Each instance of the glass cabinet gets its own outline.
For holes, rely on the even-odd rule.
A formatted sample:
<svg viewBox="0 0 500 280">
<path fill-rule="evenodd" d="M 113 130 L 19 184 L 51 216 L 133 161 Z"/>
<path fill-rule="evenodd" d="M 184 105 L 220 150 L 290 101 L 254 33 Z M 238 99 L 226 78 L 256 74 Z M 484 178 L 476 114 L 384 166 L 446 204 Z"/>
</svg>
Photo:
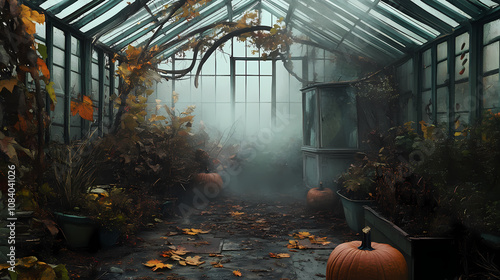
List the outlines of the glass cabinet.
<svg viewBox="0 0 500 280">
<path fill-rule="evenodd" d="M 336 190 L 335 179 L 352 163 L 354 154 L 358 151 L 358 126 L 355 87 L 348 83 L 325 83 L 311 86 L 302 89 L 303 95 L 303 176 L 306 186 L 311 187 L 317 187 L 321 181 L 324 186 Z"/>
</svg>

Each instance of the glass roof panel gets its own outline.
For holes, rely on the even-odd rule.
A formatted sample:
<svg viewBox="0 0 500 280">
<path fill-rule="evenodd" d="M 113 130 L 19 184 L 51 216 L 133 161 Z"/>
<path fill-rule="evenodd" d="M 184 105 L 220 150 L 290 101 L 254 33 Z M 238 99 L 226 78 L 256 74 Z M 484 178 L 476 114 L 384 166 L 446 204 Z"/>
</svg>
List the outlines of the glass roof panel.
<svg viewBox="0 0 500 280">
<path fill-rule="evenodd" d="M 443 0 L 438 0 L 438 2 L 450 9 L 468 18 L 469 19 L 473 18 L 472 17 L 460 9 L 448 2 L 449 1 Z"/>
<path fill-rule="evenodd" d="M 491 8 L 496 7 L 499 5 L 499 4 L 494 1 L 488 0 L 481 0 L 478 2 L 480 2 L 487 6 Z"/>
<path fill-rule="evenodd" d="M 72 4 L 67 8 L 62 11 L 56 15 L 57 17 L 62 18 L 63 18 L 71 14 L 72 13 L 77 11 L 82 8 L 87 4 L 91 3 L 93 1 L 91 0 L 79 0 L 81 1 L 77 1 Z M 105 2 L 103 1 L 104 2 L 99 5 L 101 5 Z"/>
<path fill-rule="evenodd" d="M 40 8 L 44 9 L 45 10 L 46 10 L 55 5 L 61 2 L 59 1 L 61 0 L 50 0 L 46 1 L 41 4 L 40 3 Z"/>
<path fill-rule="evenodd" d="M 371 14 L 382 21 L 386 22 L 390 27 L 394 29 L 407 38 L 420 45 L 426 42 L 426 40 L 420 36 L 411 31 L 395 22 L 391 19 L 388 18 L 381 14 L 376 11 L 373 10 L 369 12 Z"/>
<path fill-rule="evenodd" d="M 440 33 L 435 29 L 419 21 L 418 21 L 411 17 L 394 8 L 393 7 L 382 2 L 378 3 L 378 7 L 382 8 L 385 11 L 405 21 L 414 26 L 414 27 L 424 31 L 433 37 L 437 37 Z"/>
<path fill-rule="evenodd" d="M 85 32 L 91 29 L 104 22 L 104 21 L 113 17 L 120 13 L 121 10 L 129 5 L 127 0 L 122 0 L 115 6 L 96 18 L 89 23 L 85 25 L 81 28 L 79 29 L 83 32 Z"/>
<path fill-rule="evenodd" d="M 428 5 L 420 0 L 412 0 L 412 2 L 423 8 L 425 10 L 431 14 L 437 17 L 449 25 L 453 27 L 457 27 L 459 24 L 459 23 L 447 16 L 441 12 Z"/>
</svg>

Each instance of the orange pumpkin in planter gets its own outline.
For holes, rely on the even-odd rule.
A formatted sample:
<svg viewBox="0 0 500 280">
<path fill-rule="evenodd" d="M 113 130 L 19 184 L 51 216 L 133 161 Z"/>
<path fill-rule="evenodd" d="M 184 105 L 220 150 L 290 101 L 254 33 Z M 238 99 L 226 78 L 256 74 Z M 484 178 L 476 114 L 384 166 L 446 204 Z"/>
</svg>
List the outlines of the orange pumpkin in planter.
<svg viewBox="0 0 500 280">
<path fill-rule="evenodd" d="M 310 208 L 318 210 L 328 210 L 333 208 L 335 201 L 335 197 L 333 192 L 331 189 L 323 187 L 322 182 L 320 182 L 320 186 L 317 188 L 313 188 L 308 191 L 307 196 L 307 204 Z"/>
<path fill-rule="evenodd" d="M 214 185 L 218 188 L 219 192 L 223 187 L 223 181 L 221 176 L 217 173 L 198 173 L 195 178 L 195 182 L 199 185 L 201 186 L 206 185 Z"/>
<path fill-rule="evenodd" d="M 398 250 L 387 244 L 371 242 L 370 237 L 370 228 L 366 226 L 363 230 L 363 241 L 354 241 L 340 244 L 331 253 L 327 263 L 326 280 L 359 280 L 363 279 L 398 280 L 403 280 L 408 279 L 407 265 L 404 256 Z"/>
</svg>

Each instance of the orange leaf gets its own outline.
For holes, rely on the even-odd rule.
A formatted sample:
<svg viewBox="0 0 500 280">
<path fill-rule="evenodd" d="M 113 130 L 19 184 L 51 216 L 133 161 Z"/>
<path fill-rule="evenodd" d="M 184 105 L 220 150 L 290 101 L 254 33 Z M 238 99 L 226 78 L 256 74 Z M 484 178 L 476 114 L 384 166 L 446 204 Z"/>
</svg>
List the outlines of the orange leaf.
<svg viewBox="0 0 500 280">
<path fill-rule="evenodd" d="M 188 258 L 187 256 L 185 260 L 186 264 L 193 265 L 197 266 L 202 264 L 206 262 L 204 261 L 200 261 L 201 256 L 197 256 L 191 257 L 189 256 Z"/>
<path fill-rule="evenodd" d="M 19 119 L 17 123 L 16 123 L 14 127 L 18 130 L 21 131 L 26 131 L 27 129 L 27 123 L 24 117 L 20 115 L 19 115 L 18 119 Z"/>
<path fill-rule="evenodd" d="M 74 116 L 78 113 L 82 118 L 86 120 L 93 121 L 93 103 L 89 96 L 84 96 L 82 102 L 76 101 L 71 101 L 70 108 L 72 115 Z"/>
<path fill-rule="evenodd" d="M 1 80 L 0 83 L 0 91 L 4 88 L 6 88 L 8 91 L 13 92 L 14 85 L 15 86 L 16 86 L 18 82 L 18 79 L 14 78 L 10 78 L 12 79 L 5 80 Z"/>
<path fill-rule="evenodd" d="M 50 79 L 50 73 L 46 64 L 44 60 L 38 57 L 37 62 L 39 70 L 43 73 L 41 74 L 48 79 Z"/>
<path fill-rule="evenodd" d="M 241 277 L 242 275 L 240 271 L 239 270 L 235 270 L 234 272 L 233 270 L 233 274 L 236 276 Z"/>
</svg>

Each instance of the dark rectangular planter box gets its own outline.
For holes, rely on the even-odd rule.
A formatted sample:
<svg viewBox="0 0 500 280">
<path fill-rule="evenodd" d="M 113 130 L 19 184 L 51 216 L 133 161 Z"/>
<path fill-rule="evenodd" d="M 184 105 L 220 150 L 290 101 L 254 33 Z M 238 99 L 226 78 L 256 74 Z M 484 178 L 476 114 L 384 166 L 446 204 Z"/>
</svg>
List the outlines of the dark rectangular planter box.
<svg viewBox="0 0 500 280">
<path fill-rule="evenodd" d="M 447 237 L 413 237 L 394 224 L 383 217 L 377 212 L 368 206 L 364 206 L 365 225 L 371 228 L 372 241 L 376 242 L 389 244 L 399 250 L 404 256 L 407 262 L 410 280 L 431 279 L 455 279 L 457 273 L 458 263 L 458 255 L 456 242 L 453 238 Z"/>
</svg>

